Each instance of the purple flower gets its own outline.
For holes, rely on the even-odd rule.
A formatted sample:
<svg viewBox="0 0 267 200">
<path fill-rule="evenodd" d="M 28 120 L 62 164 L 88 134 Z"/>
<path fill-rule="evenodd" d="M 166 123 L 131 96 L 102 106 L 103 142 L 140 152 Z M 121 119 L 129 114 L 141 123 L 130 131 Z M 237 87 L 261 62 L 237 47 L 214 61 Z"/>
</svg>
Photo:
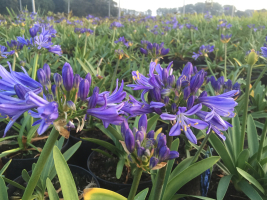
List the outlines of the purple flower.
<svg viewBox="0 0 267 200">
<path fill-rule="evenodd" d="M 179 107 L 177 112 L 176 115 L 164 113 L 160 115 L 161 119 L 165 120 L 169 120 L 173 121 L 176 120 L 176 124 L 172 127 L 169 133 L 170 136 L 176 136 L 181 134 L 181 130 L 183 130 L 186 136 L 192 143 L 196 144 L 197 142 L 197 140 L 190 127 L 191 126 L 198 129 L 204 129 L 209 125 L 205 122 L 201 120 L 189 118 L 188 116 L 194 115 L 196 113 L 201 110 L 202 106 L 201 104 L 198 104 L 194 106 L 191 109 L 186 112 L 186 107 Z"/>
<path fill-rule="evenodd" d="M 0 44 L 0 56 L 4 58 L 7 58 L 8 55 L 12 55 L 16 52 L 13 50 L 9 52 L 8 52 L 6 47 L 5 46 L 1 46 Z"/>
<path fill-rule="evenodd" d="M 261 47 L 261 49 L 263 57 L 266 57 L 267 59 L 267 47 Z"/>
<path fill-rule="evenodd" d="M 123 27 L 125 26 L 119 22 L 114 22 L 110 24 L 110 29 L 118 28 Z"/>
<path fill-rule="evenodd" d="M 85 101 L 89 93 L 89 89 L 90 87 L 89 83 L 87 79 L 84 79 L 80 82 L 79 87 L 79 96 L 82 101 Z"/>
</svg>

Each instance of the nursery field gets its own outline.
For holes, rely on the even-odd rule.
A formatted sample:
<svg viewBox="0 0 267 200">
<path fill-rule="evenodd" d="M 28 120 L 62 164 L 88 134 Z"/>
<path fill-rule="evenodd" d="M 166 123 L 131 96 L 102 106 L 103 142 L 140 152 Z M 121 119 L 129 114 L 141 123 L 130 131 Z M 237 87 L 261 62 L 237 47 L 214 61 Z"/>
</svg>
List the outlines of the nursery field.
<svg viewBox="0 0 267 200">
<path fill-rule="evenodd" d="M 90 15 L 80 18 L 62 13 L 55 14 L 50 12 L 45 16 L 40 13 L 31 13 L 25 10 L 18 15 L 8 8 L 9 16 L 0 16 L 0 194 L 0 200 L 16 199 L 29 200 L 60 200 L 108 200 L 171 200 L 212 199 L 223 200 L 242 199 L 263 200 L 267 199 L 267 105 L 266 101 L 267 83 L 267 12 L 254 12 L 252 17 L 213 16 L 208 13 L 195 15 L 137 16 L 123 16 L 119 18 L 101 18 Z"/>
</svg>

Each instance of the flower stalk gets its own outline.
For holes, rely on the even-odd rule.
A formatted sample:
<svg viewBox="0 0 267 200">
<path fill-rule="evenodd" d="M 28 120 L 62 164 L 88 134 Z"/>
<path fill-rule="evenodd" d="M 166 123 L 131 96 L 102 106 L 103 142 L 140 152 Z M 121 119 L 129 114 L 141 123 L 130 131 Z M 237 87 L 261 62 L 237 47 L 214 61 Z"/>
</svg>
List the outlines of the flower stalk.
<svg viewBox="0 0 267 200">
<path fill-rule="evenodd" d="M 225 81 L 227 81 L 227 72 L 226 68 L 227 56 L 227 43 L 224 44 L 225 54 L 225 59 L 224 72 Z"/>
<path fill-rule="evenodd" d="M 128 200 L 134 200 L 134 198 L 136 194 L 139 184 L 142 174 L 143 170 L 141 168 L 137 168 L 135 172 L 134 178 L 133 181 L 130 192 L 128 198 Z"/>
<path fill-rule="evenodd" d="M 120 63 L 120 58 L 119 60 L 118 58 L 117 63 L 115 67 L 114 74 L 113 72 L 112 80 L 110 88 L 111 93 L 115 82 L 115 80 L 117 73 L 118 67 Z"/>
<path fill-rule="evenodd" d="M 245 100 L 245 104 L 243 108 L 244 108 L 242 124 L 241 131 L 241 141 L 240 152 L 242 151 L 244 146 L 245 134 L 247 118 L 248 107 L 249 99 L 251 78 L 252 70 L 253 65 L 249 64 L 248 63 L 247 76 L 246 85 Z"/>
</svg>

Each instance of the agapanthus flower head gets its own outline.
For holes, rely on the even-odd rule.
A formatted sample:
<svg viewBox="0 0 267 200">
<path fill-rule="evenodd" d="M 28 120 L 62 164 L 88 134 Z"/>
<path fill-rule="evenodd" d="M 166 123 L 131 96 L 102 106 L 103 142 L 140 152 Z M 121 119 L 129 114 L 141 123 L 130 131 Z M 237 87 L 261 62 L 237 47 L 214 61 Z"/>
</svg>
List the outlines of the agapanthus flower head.
<svg viewBox="0 0 267 200">
<path fill-rule="evenodd" d="M 136 164 L 144 170 L 149 171 L 152 169 L 158 169 L 165 165 L 167 160 L 176 159 L 180 154 L 176 151 L 170 151 L 166 144 L 166 136 L 162 133 L 157 134 L 159 135 L 155 139 L 155 134 L 153 130 L 147 132 L 147 119 L 146 115 L 142 115 L 139 120 L 138 128 L 133 127 L 133 130 L 130 129 L 126 119 L 123 123 L 121 131 L 124 139 L 121 143 L 125 151 L 128 155 L 128 157 L 131 157 L 130 161 Z M 157 164 L 161 163 L 161 167 Z"/>
<path fill-rule="evenodd" d="M 204 16 L 205 19 L 208 20 L 212 19 L 213 16 L 208 12 L 210 11 L 207 11 L 207 12 Z"/>
<path fill-rule="evenodd" d="M 196 25 L 189 24 L 185 24 L 185 26 L 189 29 L 194 30 L 198 30 L 198 27 L 194 26 Z"/>
<path fill-rule="evenodd" d="M 13 50 L 9 52 L 8 52 L 6 47 L 5 46 L 1 46 L 0 44 L 0 57 L 7 58 L 8 55 L 12 55 L 16 52 Z"/>
<path fill-rule="evenodd" d="M 224 28 L 229 29 L 232 27 L 232 24 L 228 23 L 228 25 L 226 21 L 224 22 L 223 22 L 218 25 L 217 26 L 217 30 L 221 28 L 226 29 Z"/>
<path fill-rule="evenodd" d="M 203 56 L 208 57 L 208 53 L 210 53 L 214 51 L 214 46 L 212 45 L 202 45 L 199 49 L 198 53 L 193 52 L 193 56 L 192 57 L 196 60 L 199 56 Z"/>
<path fill-rule="evenodd" d="M 230 40 L 232 36 L 232 34 L 225 34 L 227 35 L 221 34 L 221 42 L 224 43 L 228 43 Z"/>
<path fill-rule="evenodd" d="M 154 58 L 156 59 L 160 56 L 163 56 L 169 53 L 169 49 L 164 48 L 164 43 L 162 42 L 161 44 L 153 43 L 152 43 L 148 41 L 143 41 L 142 39 L 141 44 L 144 45 L 144 48 L 140 48 L 140 52 L 143 54 L 150 55 Z"/>
<path fill-rule="evenodd" d="M 253 28 L 255 28 L 255 24 L 251 24 L 247 25 L 250 29 Z"/>
<path fill-rule="evenodd" d="M 112 29 L 121 28 L 119 27 L 124 27 L 124 25 L 119 22 L 114 22 L 112 23 L 111 23 L 109 28 Z"/>
</svg>

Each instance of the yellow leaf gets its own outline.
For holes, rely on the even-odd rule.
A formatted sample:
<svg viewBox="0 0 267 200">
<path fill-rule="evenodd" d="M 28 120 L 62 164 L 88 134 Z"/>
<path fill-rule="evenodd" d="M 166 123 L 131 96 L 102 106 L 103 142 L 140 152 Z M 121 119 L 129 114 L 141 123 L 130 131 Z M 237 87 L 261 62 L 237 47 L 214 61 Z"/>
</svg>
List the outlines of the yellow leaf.
<svg viewBox="0 0 267 200">
<path fill-rule="evenodd" d="M 117 193 L 106 189 L 98 188 L 87 188 L 89 189 L 85 189 L 83 195 L 84 200 L 128 200 L 125 197 Z"/>
<path fill-rule="evenodd" d="M 160 128 L 155 132 L 154 137 L 154 139 L 156 139 L 158 135 L 158 134 L 162 132 L 162 128 Z"/>
</svg>

